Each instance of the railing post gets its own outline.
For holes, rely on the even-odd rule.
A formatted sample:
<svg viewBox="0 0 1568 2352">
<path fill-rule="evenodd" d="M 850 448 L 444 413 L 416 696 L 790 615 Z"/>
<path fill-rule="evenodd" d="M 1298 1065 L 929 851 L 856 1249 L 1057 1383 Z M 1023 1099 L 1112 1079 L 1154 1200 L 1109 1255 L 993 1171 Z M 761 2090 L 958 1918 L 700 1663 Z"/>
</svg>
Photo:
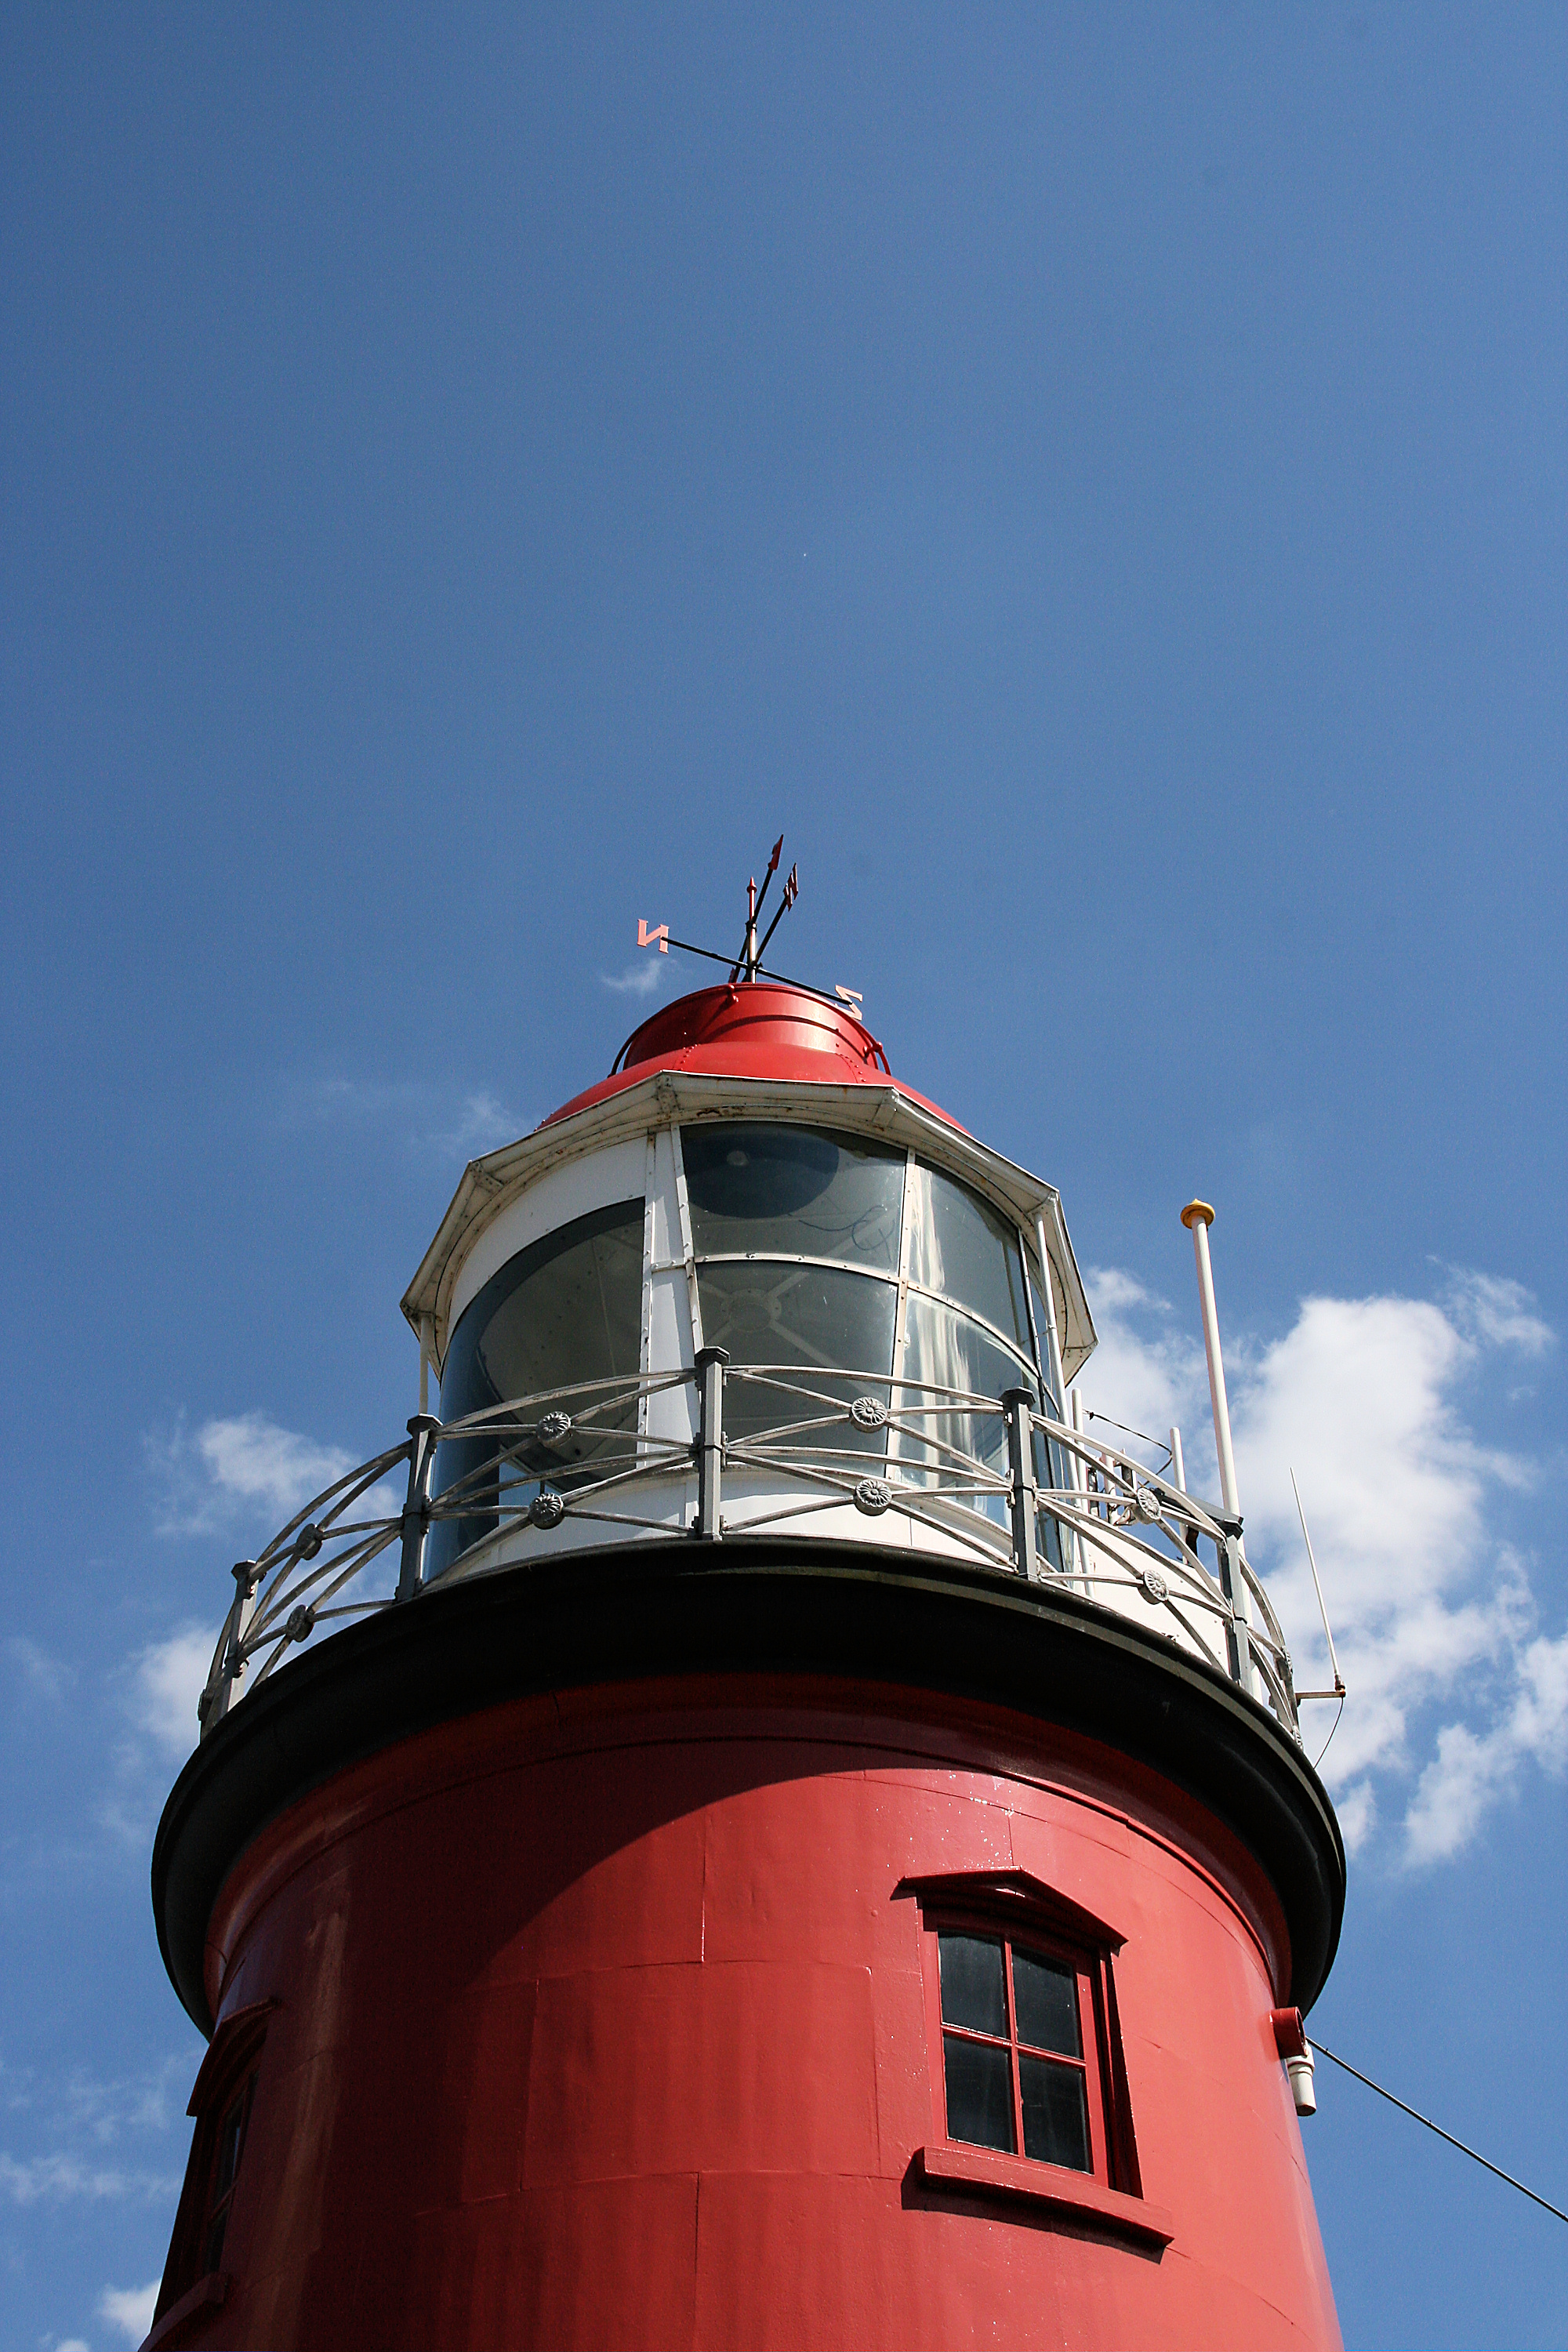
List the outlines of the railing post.
<svg viewBox="0 0 1568 2352">
<path fill-rule="evenodd" d="M 696 1533 L 701 1538 L 716 1541 L 721 1538 L 721 1484 L 723 1450 L 723 1374 L 731 1358 L 721 1348 L 710 1347 L 699 1349 L 695 1360 L 699 1394 L 700 1421 L 698 1440 L 699 1502 Z"/>
<path fill-rule="evenodd" d="M 1020 1386 L 1005 1391 L 1002 1401 L 1007 1424 L 1012 1485 L 1012 1512 L 1015 1561 L 1019 1571 L 1028 1581 L 1041 1580 L 1037 1551 L 1037 1491 L 1033 1455 L 1033 1400 L 1029 1391 Z"/>
<path fill-rule="evenodd" d="M 1231 1612 L 1226 1625 L 1227 1660 L 1230 1675 L 1250 1696 L 1256 1696 L 1250 1648 L 1250 1607 L 1241 1560 L 1241 1519 L 1221 1518 L 1219 1524 L 1225 1532 L 1218 1548 L 1221 1587 Z"/>
<path fill-rule="evenodd" d="M 396 1599 L 400 1601 L 414 1598 L 423 1583 L 423 1555 L 429 1521 L 428 1495 L 435 1457 L 434 1433 L 442 1426 L 438 1419 L 425 1412 L 412 1417 L 407 1423 L 410 1438 L 408 1495 L 402 1517 L 402 1556 Z"/>
<path fill-rule="evenodd" d="M 255 1596 L 260 1580 L 255 1561 L 247 1559 L 235 1563 L 232 1572 L 237 1591 L 228 1613 L 218 1654 L 218 1674 L 198 1700 L 197 1711 L 201 1738 L 205 1738 L 233 1704 L 234 1685 L 243 1675 L 244 1664 L 238 1654 L 255 1608 Z"/>
</svg>

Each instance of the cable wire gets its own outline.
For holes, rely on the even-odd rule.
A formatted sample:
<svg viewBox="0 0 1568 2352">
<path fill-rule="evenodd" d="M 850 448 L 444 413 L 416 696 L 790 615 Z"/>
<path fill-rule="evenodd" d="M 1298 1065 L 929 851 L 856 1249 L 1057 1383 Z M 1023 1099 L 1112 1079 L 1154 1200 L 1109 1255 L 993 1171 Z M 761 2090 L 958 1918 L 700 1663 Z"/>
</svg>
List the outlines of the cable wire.
<svg viewBox="0 0 1568 2352">
<path fill-rule="evenodd" d="M 1166 1467 L 1173 1466 L 1173 1459 L 1171 1446 L 1151 1434 L 1120 1423 L 1110 1416 L 1091 1410 L 1087 1417 L 1089 1422 L 1100 1421 L 1111 1427 L 1131 1435 L 1151 1445 L 1159 1448 L 1164 1454 Z"/>
<path fill-rule="evenodd" d="M 1382 2086 L 1331 2051 L 1314 2035 L 1310 2037 L 1310 2046 L 1373 2091 L 1563 2222 L 1568 2224 L 1568 2213 L 1563 2210 Z"/>
<path fill-rule="evenodd" d="M 1333 1723 L 1321 1750 L 1313 1764 L 1314 1770 L 1320 1769 L 1330 1745 L 1339 1727 L 1344 1710 L 1345 1697 L 1342 1694 Z"/>
</svg>

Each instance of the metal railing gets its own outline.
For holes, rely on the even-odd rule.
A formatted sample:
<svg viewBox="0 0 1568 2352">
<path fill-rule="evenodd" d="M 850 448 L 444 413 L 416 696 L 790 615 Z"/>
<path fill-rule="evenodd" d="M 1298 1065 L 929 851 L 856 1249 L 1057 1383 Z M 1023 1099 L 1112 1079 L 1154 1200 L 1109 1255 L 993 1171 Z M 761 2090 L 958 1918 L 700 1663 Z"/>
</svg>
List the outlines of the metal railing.
<svg viewBox="0 0 1568 2352">
<path fill-rule="evenodd" d="M 494 1406 L 449 1424 L 417 1414 L 405 1441 L 345 1475 L 302 1508 L 256 1559 L 235 1565 L 235 1591 L 198 1707 L 203 1737 L 320 1626 L 411 1602 L 447 1584 L 568 1550 L 582 1554 L 681 1532 L 709 1542 L 779 1532 L 886 1541 L 893 1534 L 913 1552 L 963 1558 L 997 1574 L 1061 1586 L 1097 1606 L 1140 1618 L 1232 1679 L 1300 1739 L 1291 1662 L 1275 1611 L 1242 1549 L 1241 1529 L 1131 1456 L 1042 1413 L 1025 1387 L 997 1398 L 922 1383 L 789 1367 L 735 1366 L 711 1348 L 689 1370 L 592 1381 Z M 431 1532 L 454 1522 L 447 1560 L 427 1573 Z M 402 1471 L 406 1486 L 397 1508 L 377 1489 Z M 440 1449 L 456 1471 L 435 1490 Z"/>
</svg>

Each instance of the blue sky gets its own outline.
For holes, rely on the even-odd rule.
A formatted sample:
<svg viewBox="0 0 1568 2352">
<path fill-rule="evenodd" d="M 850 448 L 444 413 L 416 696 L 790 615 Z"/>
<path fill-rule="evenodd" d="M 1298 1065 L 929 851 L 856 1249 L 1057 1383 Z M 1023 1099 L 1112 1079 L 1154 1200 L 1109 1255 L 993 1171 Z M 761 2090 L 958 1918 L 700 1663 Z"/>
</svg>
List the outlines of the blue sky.
<svg viewBox="0 0 1568 2352">
<path fill-rule="evenodd" d="M 1315 2021 L 1328 2042 L 1561 2202 L 1568 1601 L 1563 1542 L 1564 628 L 1565 25 L 1560 9 L 1386 5 L 560 11 L 8 10 L 0 27 L 5 335 L 0 386 L 0 740 L 6 817 L 3 1159 L 12 1363 L 0 1696 L 0 2315 L 16 2345 L 124 2345 L 166 2246 L 197 2048 L 159 1968 L 145 1885 L 152 1824 L 191 1731 L 190 1663 L 226 1601 L 227 1571 L 330 1467 L 401 1434 L 416 1365 L 395 1305 L 469 1153 L 522 1130 L 604 1070 L 648 998 L 701 975 L 635 951 L 638 916 L 728 942 L 745 880 L 781 828 L 802 873 L 785 968 L 858 987 L 900 1074 L 1059 1186 L 1106 1332 L 1087 1402 L 1147 1428 L 1182 1419 L 1195 1485 L 1213 1484 L 1184 1200 L 1210 1197 L 1250 1544 L 1312 1655 L 1287 1466 L 1300 1475 L 1352 1694 L 1326 1764 L 1356 1844 L 1344 1943 Z M 1307 2146 L 1348 2343 L 1555 2344 L 1568 2292 L 1568 2232 L 1324 2065 Z"/>
</svg>

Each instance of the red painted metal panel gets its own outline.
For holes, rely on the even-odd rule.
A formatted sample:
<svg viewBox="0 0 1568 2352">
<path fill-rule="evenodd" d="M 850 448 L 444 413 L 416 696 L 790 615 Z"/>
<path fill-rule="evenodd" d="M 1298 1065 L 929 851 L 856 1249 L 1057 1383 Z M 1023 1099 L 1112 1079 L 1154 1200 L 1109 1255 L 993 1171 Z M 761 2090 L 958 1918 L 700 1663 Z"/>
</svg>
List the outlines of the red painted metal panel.
<svg viewBox="0 0 1568 2352">
<path fill-rule="evenodd" d="M 1178 1792 L 1092 1742 L 973 1703 L 779 1678 L 748 1690 L 713 1679 L 522 1703 L 426 1733 L 341 1774 L 274 1822 L 236 1865 L 211 1924 L 212 1983 L 220 2013 L 275 1998 L 226 2253 L 226 2303 L 190 2321 L 189 2344 L 413 2347 L 1070 2344 L 1333 2345 L 1339 2340 L 1292 2103 L 1270 2022 L 1289 1975 L 1279 1905 L 1239 1844 Z M 1121 2031 L 1145 2197 L 1169 2217 L 1170 2246 L 1136 2245 L 1089 2211 L 1040 2210 L 983 2181 L 927 2179 L 920 2152 L 943 2137 L 933 2105 L 915 1876 L 1024 1870 L 1115 1928 Z"/>
<path fill-rule="evenodd" d="M 584 1109 L 646 1078 L 657 1068 L 682 1069 L 704 1075 L 821 1083 L 889 1085 L 892 1082 L 880 1045 L 846 1011 L 787 984 L 758 982 L 701 990 L 660 1009 L 628 1039 L 613 1074 L 552 1113 L 552 1121 Z M 955 1128 L 959 1123 L 900 1081 L 900 1092 Z"/>
</svg>

